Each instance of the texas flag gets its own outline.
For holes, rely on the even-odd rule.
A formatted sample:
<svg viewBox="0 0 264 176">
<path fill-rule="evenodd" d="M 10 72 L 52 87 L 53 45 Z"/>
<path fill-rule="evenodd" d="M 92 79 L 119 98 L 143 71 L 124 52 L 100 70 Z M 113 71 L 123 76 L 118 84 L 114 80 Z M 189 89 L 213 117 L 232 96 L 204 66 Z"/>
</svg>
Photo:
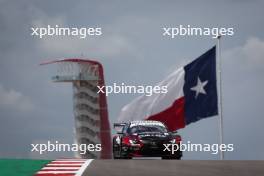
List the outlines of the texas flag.
<svg viewBox="0 0 264 176">
<path fill-rule="evenodd" d="M 178 69 L 171 74 L 157 85 L 160 86 L 167 86 L 167 93 L 154 94 L 151 96 L 141 96 L 135 99 L 130 103 L 123 107 L 118 118 L 118 122 L 126 122 L 134 120 L 155 120 L 163 122 L 171 132 L 184 127 L 189 124 L 197 121 L 201 119 L 210 117 L 218 114 L 218 109 L 216 73 L 216 48 L 215 46 L 193 61 L 185 66 Z"/>
</svg>

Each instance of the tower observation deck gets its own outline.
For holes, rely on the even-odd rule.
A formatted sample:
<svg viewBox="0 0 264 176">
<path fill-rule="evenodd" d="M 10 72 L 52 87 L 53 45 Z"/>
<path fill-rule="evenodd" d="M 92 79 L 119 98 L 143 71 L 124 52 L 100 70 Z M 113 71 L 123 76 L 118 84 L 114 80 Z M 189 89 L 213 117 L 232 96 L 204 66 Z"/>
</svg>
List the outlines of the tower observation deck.
<svg viewBox="0 0 264 176">
<path fill-rule="evenodd" d="M 67 82 L 72 83 L 73 87 L 73 105 L 75 124 L 75 139 L 78 144 L 87 144 L 85 145 L 94 144 L 101 144 L 102 150 L 100 151 L 88 151 L 82 155 L 78 153 L 78 157 L 83 158 L 97 158 L 108 159 L 112 158 L 111 145 L 110 127 L 109 122 L 106 95 L 103 93 L 98 93 L 97 94 L 98 90 L 97 86 L 105 86 L 103 67 L 99 62 L 90 60 L 76 59 L 65 59 L 63 60 L 57 60 L 49 62 L 43 63 L 40 65 L 53 64 L 57 64 L 57 74 L 52 77 L 52 81 L 57 82 Z"/>
</svg>

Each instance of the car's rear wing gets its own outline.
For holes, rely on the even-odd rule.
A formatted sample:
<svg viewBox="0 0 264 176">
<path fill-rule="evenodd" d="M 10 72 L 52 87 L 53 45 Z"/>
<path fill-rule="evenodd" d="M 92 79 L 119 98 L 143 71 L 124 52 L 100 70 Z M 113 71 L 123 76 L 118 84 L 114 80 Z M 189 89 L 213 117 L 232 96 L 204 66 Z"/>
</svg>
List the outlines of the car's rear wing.
<svg viewBox="0 0 264 176">
<path fill-rule="evenodd" d="M 122 133 L 123 131 L 124 126 L 128 124 L 124 123 L 114 123 L 114 128 L 117 133 Z"/>
</svg>

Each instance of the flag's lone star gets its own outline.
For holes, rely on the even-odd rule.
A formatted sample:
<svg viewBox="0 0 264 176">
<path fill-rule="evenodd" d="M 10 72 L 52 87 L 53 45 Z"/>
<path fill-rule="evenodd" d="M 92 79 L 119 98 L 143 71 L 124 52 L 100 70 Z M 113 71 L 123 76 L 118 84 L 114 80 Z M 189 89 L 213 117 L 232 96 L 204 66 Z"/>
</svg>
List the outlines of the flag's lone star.
<svg viewBox="0 0 264 176">
<path fill-rule="evenodd" d="M 207 85 L 208 81 L 209 80 L 207 80 L 203 82 L 202 83 L 199 77 L 198 77 L 197 81 L 197 85 L 191 88 L 191 90 L 196 92 L 195 98 L 197 98 L 200 93 L 205 94 L 206 94 L 206 90 L 205 92 L 204 87 Z"/>
</svg>

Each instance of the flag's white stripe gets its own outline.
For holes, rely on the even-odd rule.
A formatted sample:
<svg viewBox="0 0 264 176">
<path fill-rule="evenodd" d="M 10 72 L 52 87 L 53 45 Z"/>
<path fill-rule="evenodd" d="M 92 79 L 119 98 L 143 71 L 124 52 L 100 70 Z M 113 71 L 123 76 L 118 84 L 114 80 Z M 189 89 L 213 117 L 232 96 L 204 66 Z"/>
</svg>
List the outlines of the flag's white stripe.
<svg viewBox="0 0 264 176">
<path fill-rule="evenodd" d="M 152 115 L 156 114 L 165 110 L 171 106 L 175 101 L 176 100 L 184 96 L 183 88 L 185 80 L 184 82 L 184 80 L 185 72 L 183 67 L 181 67 L 171 74 L 164 80 L 157 85 L 161 87 L 163 86 L 167 86 L 167 93 L 164 93 L 154 94 L 154 100 L 152 103 L 149 116 Z"/>
<path fill-rule="evenodd" d="M 76 164 L 47 164 L 47 166 L 81 166 L 83 164 L 78 164 L 74 163 Z"/>
<path fill-rule="evenodd" d="M 74 174 L 77 172 L 75 171 L 38 171 L 37 174 Z"/>
<path fill-rule="evenodd" d="M 67 169 L 73 170 L 77 170 L 81 167 L 45 167 L 40 170 L 59 170 L 57 169 L 62 170 L 62 169 L 65 170 L 69 170 Z"/>
<path fill-rule="evenodd" d="M 75 176 L 81 176 L 85 170 L 90 164 L 93 160 L 94 159 L 90 159 L 86 160 L 86 161 L 79 170 Z"/>
<path fill-rule="evenodd" d="M 143 95 L 135 99 L 130 103 L 123 107 L 119 116 L 118 121 L 121 122 L 125 122 L 135 120 L 141 120 L 145 119 L 150 116 L 156 114 L 165 110 L 171 106 L 176 100 L 184 96 L 183 88 L 184 84 L 184 80 L 185 72 L 183 67 L 182 67 L 172 73 L 166 78 L 156 85 L 162 88 L 162 86 L 167 86 L 167 93 L 153 93 L 152 96 L 147 96 Z"/>
</svg>

